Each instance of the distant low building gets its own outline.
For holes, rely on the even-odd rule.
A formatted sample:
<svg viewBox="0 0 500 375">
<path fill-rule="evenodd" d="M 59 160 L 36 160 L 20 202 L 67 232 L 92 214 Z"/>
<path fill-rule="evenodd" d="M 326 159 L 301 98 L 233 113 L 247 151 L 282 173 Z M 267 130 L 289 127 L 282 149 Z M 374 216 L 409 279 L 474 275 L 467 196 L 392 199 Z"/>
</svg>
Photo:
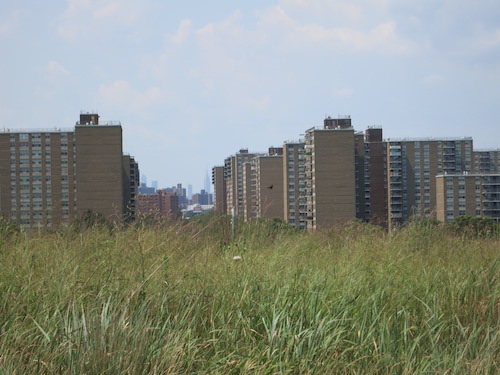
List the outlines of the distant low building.
<svg viewBox="0 0 500 375">
<path fill-rule="evenodd" d="M 156 191 L 157 190 L 153 187 L 147 187 L 145 183 L 141 183 L 138 189 L 138 193 L 141 194 L 154 194 Z"/>
<path fill-rule="evenodd" d="M 178 196 L 174 193 L 165 191 L 167 189 L 161 189 L 152 194 L 139 194 L 137 201 L 137 213 L 142 215 L 155 217 L 157 219 L 177 219 L 180 213 Z"/>
</svg>

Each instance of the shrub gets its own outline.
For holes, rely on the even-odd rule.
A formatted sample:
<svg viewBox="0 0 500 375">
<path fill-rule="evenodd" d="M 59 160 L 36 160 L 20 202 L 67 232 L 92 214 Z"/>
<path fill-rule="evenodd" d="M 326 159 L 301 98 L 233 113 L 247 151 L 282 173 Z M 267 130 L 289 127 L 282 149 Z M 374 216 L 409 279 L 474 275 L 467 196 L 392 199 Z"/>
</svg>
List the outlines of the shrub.
<svg viewBox="0 0 500 375">
<path fill-rule="evenodd" d="M 5 238 L 10 236 L 20 231 L 20 227 L 16 224 L 10 221 L 5 220 L 3 217 L 0 217 L 0 234 L 1 238 Z"/>
<path fill-rule="evenodd" d="M 465 235 L 475 237 L 494 236 L 498 236 L 500 233 L 500 228 L 499 224 L 490 218 L 482 217 L 464 216 L 460 216 L 448 225 L 448 227 L 453 233 L 461 235 Z"/>
<path fill-rule="evenodd" d="M 105 216 L 101 213 L 91 210 L 87 210 L 86 212 L 79 216 L 72 222 L 71 227 L 74 231 L 80 232 L 87 229 L 92 228 L 104 228 L 110 230 L 112 230 L 114 226 L 111 222 L 107 220 Z"/>
</svg>

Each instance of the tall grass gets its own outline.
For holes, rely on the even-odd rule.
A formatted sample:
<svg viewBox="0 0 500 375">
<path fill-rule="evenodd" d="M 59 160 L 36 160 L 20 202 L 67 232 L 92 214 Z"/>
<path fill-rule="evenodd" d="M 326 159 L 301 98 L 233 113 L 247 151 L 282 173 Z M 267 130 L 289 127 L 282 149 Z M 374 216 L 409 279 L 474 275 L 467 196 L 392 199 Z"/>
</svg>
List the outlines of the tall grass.
<svg viewBox="0 0 500 375">
<path fill-rule="evenodd" d="M 419 374 L 499 374 L 500 346 L 500 241 L 492 238 L 469 238 L 448 233 L 438 227 L 412 226 L 390 235 L 375 227 L 353 223 L 330 231 L 307 234 L 284 228 L 275 222 L 257 222 L 241 225 L 236 238 L 232 241 L 227 218 L 219 217 L 199 225 L 138 226 L 110 231 L 106 228 L 93 228 L 80 233 L 71 232 L 20 234 L 0 240 L 0 374 Z M 233 262 L 234 255 L 240 255 L 243 261 Z"/>
</svg>

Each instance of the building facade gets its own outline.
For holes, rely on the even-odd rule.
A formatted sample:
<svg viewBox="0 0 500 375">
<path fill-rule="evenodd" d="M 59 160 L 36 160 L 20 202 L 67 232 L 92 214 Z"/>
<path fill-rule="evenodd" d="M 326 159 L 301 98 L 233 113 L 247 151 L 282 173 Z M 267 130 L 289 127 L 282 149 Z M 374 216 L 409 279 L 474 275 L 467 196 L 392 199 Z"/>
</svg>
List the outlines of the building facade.
<svg viewBox="0 0 500 375">
<path fill-rule="evenodd" d="M 283 197 L 284 219 L 291 225 L 302 230 L 306 228 L 306 203 L 305 196 L 306 192 L 305 177 L 305 145 L 304 141 L 286 141 L 283 147 Z"/>
<path fill-rule="evenodd" d="M 239 215 L 243 217 L 244 221 L 248 221 L 257 218 L 256 207 L 256 194 L 255 175 L 256 171 L 255 158 L 253 158 L 249 161 L 244 163 L 242 169 L 242 194 L 243 198 L 242 207 L 242 213 Z"/>
<path fill-rule="evenodd" d="M 474 150 L 473 154 L 474 156 L 474 172 L 480 174 L 500 173 L 500 149 L 496 149 L 492 150 Z"/>
<path fill-rule="evenodd" d="M 216 166 L 212 168 L 212 183 L 214 187 L 214 210 L 220 214 L 224 214 L 227 212 L 226 195 L 226 182 L 224 178 L 224 166 Z"/>
<path fill-rule="evenodd" d="M 123 157 L 123 174 L 124 180 L 123 184 L 124 194 L 124 203 L 126 211 L 128 216 L 126 219 L 130 221 L 135 220 L 137 211 L 136 208 L 137 199 L 140 182 L 140 175 L 138 163 L 136 162 L 135 158 L 129 155 L 125 154 Z"/>
<path fill-rule="evenodd" d="M 431 218 L 436 218 L 436 190 L 435 177 L 439 174 L 459 174 L 472 171 L 472 150 L 473 146 L 471 138 L 447 139 L 435 139 L 425 138 L 410 140 L 406 139 L 390 140 L 386 141 L 387 198 L 388 222 L 390 230 L 401 225 L 413 216 Z"/>
<path fill-rule="evenodd" d="M 243 176 L 244 164 L 252 161 L 252 160 L 257 154 L 248 152 L 248 149 L 240 149 L 239 152 L 225 159 L 224 166 L 225 175 L 224 176 L 226 183 L 226 200 L 227 214 L 232 214 L 233 208 L 236 216 L 244 216 L 244 208 L 243 204 L 244 200 L 243 191 Z"/>
<path fill-rule="evenodd" d="M 90 210 L 100 213 L 112 221 L 121 221 L 134 216 L 135 200 L 137 185 L 138 165 L 132 157 L 124 157 L 122 150 L 122 128 L 119 122 L 100 123 L 98 114 L 82 113 L 74 129 L 53 129 L 11 130 L 0 133 L 0 215 L 26 228 L 56 227 L 70 223 L 76 216 L 81 215 Z"/>
<path fill-rule="evenodd" d="M 383 140 L 382 133 L 382 128 L 376 127 L 370 127 L 365 131 L 364 142 L 364 185 L 361 189 L 365 199 L 364 201 L 365 207 L 363 220 L 378 225 L 387 226 L 387 175 L 385 157 L 386 159 L 386 144 Z"/>
<path fill-rule="evenodd" d="M 306 217 L 306 229 L 311 230 L 327 228 L 356 218 L 355 152 L 355 141 L 354 130 L 351 126 L 350 118 L 342 119 L 334 119 L 326 118 L 323 130 L 312 128 L 305 132 L 305 183 L 307 216 Z"/>
<path fill-rule="evenodd" d="M 284 143 L 282 155 L 282 185 L 283 217 L 289 224 L 299 228 L 312 230 L 331 227 L 355 218 L 394 230 L 413 217 L 422 218 L 438 218 L 444 222 L 461 215 L 477 215 L 495 218 L 497 207 L 496 174 L 500 174 L 500 150 L 474 150 L 472 137 L 455 138 L 383 139 L 382 127 L 370 127 L 364 132 L 354 132 L 350 116 L 340 118 L 325 118 L 322 128 L 306 129 L 303 140 Z M 260 188 L 258 160 L 264 160 L 269 156 L 261 157 L 242 150 L 237 154 L 226 159 L 224 170 L 227 187 L 227 214 L 235 207 L 235 213 L 244 213 L 245 220 L 261 216 L 265 205 Z M 456 185 L 455 192 L 445 184 L 451 177 Z M 270 148 L 269 155 L 279 155 L 280 149 Z M 465 197 L 462 187 L 461 179 L 466 180 Z M 278 213 L 273 213 L 272 217 L 281 217 Z"/>
<path fill-rule="evenodd" d="M 178 218 L 180 212 L 178 196 L 173 192 L 169 192 L 165 189 L 158 189 L 155 193 L 149 194 L 139 194 L 137 198 L 137 215 L 150 216 L 158 220 L 169 219 L 173 220 Z"/>
<path fill-rule="evenodd" d="M 255 207 L 255 216 L 258 218 L 284 218 L 283 195 L 283 157 L 282 155 L 283 149 L 280 149 L 280 152 L 272 155 L 263 155 L 255 157 L 255 197 L 254 201 Z"/>
<path fill-rule="evenodd" d="M 441 174 L 436 177 L 436 195 L 437 201 L 436 216 L 439 221 L 446 222 L 450 222 L 460 216 L 478 216 L 491 218 L 500 222 L 500 174 Z"/>
</svg>

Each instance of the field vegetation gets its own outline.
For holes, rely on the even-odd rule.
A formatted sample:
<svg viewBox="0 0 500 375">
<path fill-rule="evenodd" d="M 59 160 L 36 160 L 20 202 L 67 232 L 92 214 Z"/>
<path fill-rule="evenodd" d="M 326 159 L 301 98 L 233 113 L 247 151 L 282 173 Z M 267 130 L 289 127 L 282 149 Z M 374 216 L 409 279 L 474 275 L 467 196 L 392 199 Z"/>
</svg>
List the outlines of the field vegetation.
<svg viewBox="0 0 500 375">
<path fill-rule="evenodd" d="M 421 220 L 390 234 L 377 227 L 355 222 L 330 230 L 309 234 L 294 230 L 278 220 L 260 221 L 238 225 L 235 239 L 231 239 L 230 220 L 224 216 L 206 216 L 183 223 L 153 223 L 143 220 L 125 228 L 115 228 L 99 222 L 58 231 L 23 232 L 3 225 L 0 241 L 0 374 L 384 374 L 500 374 L 500 242 L 496 228 L 471 219 L 449 227 Z"/>
</svg>

